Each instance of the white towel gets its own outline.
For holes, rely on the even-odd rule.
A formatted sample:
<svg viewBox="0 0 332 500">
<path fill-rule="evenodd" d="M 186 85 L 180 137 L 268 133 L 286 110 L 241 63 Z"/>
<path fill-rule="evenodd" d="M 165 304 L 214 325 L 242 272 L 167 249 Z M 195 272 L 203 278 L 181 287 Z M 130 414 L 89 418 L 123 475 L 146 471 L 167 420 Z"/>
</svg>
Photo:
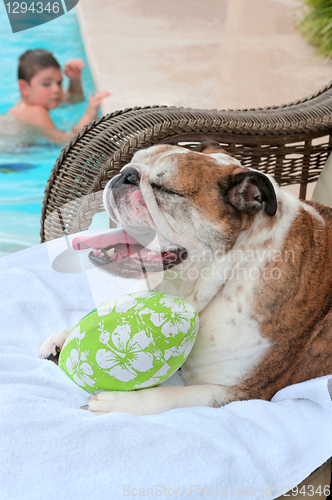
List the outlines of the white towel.
<svg viewBox="0 0 332 500">
<path fill-rule="evenodd" d="M 38 348 L 47 337 L 63 328 L 71 326 L 95 306 L 86 273 L 60 273 L 53 270 L 47 247 L 43 244 L 0 259 L 0 345 L 0 500 L 54 500 L 118 500 L 124 498 L 218 498 L 249 495 L 253 498 L 275 498 L 298 484 L 332 455 L 332 405 L 327 386 L 328 376 L 289 387 L 277 393 L 271 402 L 256 400 L 232 403 L 222 408 L 197 407 L 172 410 L 159 415 L 141 417 L 118 413 L 97 417 L 79 407 L 85 403 L 87 394 L 71 380 L 53 362 L 38 359 Z M 137 289 L 138 283 L 109 277 L 109 295 L 114 296 Z M 175 383 L 182 383 L 175 377 Z"/>
</svg>

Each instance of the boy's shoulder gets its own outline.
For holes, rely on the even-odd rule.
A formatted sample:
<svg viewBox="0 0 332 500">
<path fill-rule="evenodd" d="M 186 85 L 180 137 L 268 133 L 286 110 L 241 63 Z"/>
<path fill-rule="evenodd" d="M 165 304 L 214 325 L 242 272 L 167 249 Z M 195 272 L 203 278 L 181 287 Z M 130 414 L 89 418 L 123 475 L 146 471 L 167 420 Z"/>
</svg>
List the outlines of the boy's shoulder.
<svg viewBox="0 0 332 500">
<path fill-rule="evenodd" d="M 39 127 L 44 127 L 53 128 L 55 127 L 54 123 L 51 118 L 48 111 L 44 106 L 37 104 L 30 104 L 19 101 L 9 110 L 8 113 L 23 121 Z"/>
</svg>

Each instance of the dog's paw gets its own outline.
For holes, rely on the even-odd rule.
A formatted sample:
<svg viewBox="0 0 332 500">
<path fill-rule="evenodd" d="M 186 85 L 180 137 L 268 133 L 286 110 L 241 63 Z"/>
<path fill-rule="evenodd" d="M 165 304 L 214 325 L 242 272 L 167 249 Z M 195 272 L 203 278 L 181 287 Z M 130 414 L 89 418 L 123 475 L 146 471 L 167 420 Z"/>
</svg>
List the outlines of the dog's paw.
<svg viewBox="0 0 332 500">
<path fill-rule="evenodd" d="M 171 409 L 187 405 L 183 403 L 185 396 L 182 391 L 188 388 L 184 387 L 164 387 L 158 386 L 138 390 L 126 391 L 102 391 L 96 395 L 88 398 L 87 403 L 82 409 L 90 411 L 96 415 L 101 415 L 113 412 L 122 412 L 134 415 L 155 415 Z M 186 406 L 193 406 L 191 403 Z"/>
<path fill-rule="evenodd" d="M 113 412 L 122 412 L 134 415 L 147 415 L 160 413 L 160 409 L 158 409 L 156 405 L 158 399 L 154 397 L 156 388 L 149 388 L 136 391 L 102 391 L 96 395 L 88 398 L 87 405 L 81 407 L 82 409 L 90 411 L 96 415 L 102 415 Z"/>
<path fill-rule="evenodd" d="M 59 355 L 64 343 L 72 329 L 73 328 L 68 328 L 62 330 L 58 333 L 50 337 L 44 342 L 40 348 L 39 353 L 40 358 L 53 360 L 58 359 Z"/>
<path fill-rule="evenodd" d="M 101 415 L 113 412 L 123 412 L 138 415 L 143 413 L 136 413 L 140 411 L 137 399 L 137 395 L 135 391 L 102 391 L 95 396 L 88 398 L 87 405 L 82 407 L 82 409 L 88 410 L 97 415 Z"/>
</svg>

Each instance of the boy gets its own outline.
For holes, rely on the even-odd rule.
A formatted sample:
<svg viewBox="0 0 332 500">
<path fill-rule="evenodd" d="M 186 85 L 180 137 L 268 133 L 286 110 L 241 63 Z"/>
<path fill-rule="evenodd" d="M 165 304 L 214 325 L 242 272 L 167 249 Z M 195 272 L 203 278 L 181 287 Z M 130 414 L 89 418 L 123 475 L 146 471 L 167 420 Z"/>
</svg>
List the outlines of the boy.
<svg viewBox="0 0 332 500">
<path fill-rule="evenodd" d="M 88 107 L 77 125 L 72 128 L 71 132 L 67 132 L 57 129 L 49 114 L 49 110 L 57 108 L 61 102 L 78 102 L 84 99 L 81 81 L 81 71 L 84 66 L 83 59 L 71 59 L 65 65 L 64 72 L 70 80 L 67 92 L 63 93 L 62 84 L 62 75 L 60 65 L 49 51 L 40 49 L 26 51 L 19 59 L 18 77 L 21 99 L 7 112 L 17 118 L 38 128 L 50 141 L 62 144 L 67 142 L 85 125 L 97 117 L 98 108 L 103 99 L 111 94 L 106 91 L 101 91 L 90 97 Z"/>
</svg>

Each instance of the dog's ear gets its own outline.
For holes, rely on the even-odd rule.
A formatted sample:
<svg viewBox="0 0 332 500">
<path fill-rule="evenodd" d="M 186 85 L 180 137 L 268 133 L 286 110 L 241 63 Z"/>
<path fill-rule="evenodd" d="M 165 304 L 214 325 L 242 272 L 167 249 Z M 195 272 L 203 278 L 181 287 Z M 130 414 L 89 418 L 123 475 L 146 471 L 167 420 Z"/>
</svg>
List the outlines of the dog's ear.
<svg viewBox="0 0 332 500">
<path fill-rule="evenodd" d="M 220 153 L 228 154 L 219 144 L 217 141 L 211 140 L 206 140 L 208 141 L 204 141 L 197 145 L 194 149 L 194 151 L 200 152 L 205 154 L 209 154 Z"/>
<path fill-rule="evenodd" d="M 230 177 L 228 182 L 227 195 L 229 203 L 235 207 L 238 211 L 253 214 L 257 212 L 263 208 L 263 203 L 266 203 L 264 208 L 267 215 L 274 216 L 277 210 L 277 201 L 274 188 L 268 177 L 261 173 L 253 171 L 247 171 L 238 173 Z"/>
</svg>

